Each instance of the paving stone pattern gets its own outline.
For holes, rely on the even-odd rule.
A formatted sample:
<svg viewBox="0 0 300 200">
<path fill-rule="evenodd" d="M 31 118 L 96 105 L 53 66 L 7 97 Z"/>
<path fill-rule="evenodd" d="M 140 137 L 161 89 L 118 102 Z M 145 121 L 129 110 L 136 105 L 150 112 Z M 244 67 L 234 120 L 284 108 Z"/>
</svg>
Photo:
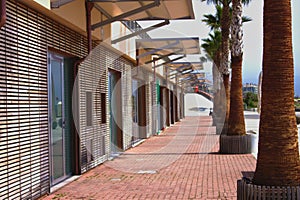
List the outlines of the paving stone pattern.
<svg viewBox="0 0 300 200">
<path fill-rule="evenodd" d="M 107 199 L 111 200 L 116 199 L 226 199 L 236 199 L 236 181 L 246 174 L 254 171 L 256 161 L 252 155 L 224 155 L 218 154 L 219 136 L 215 134 L 215 127 L 211 127 L 212 122 L 211 117 L 187 117 L 166 130 L 161 134 L 150 138 L 140 145 L 134 148 L 128 150 L 118 157 L 99 166 L 91 170 L 84 174 L 78 179 L 43 199 L 85 199 L 90 200 Z"/>
</svg>

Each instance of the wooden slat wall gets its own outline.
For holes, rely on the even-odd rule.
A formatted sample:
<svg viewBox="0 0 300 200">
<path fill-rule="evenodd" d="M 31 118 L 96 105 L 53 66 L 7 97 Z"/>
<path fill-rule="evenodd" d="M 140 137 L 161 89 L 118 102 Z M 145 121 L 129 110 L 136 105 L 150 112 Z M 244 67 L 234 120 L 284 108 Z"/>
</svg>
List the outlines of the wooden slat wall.
<svg viewBox="0 0 300 200">
<path fill-rule="evenodd" d="M 0 31 L 0 136 L 0 199 L 14 199 L 23 198 L 35 199 L 49 191 L 50 183 L 49 168 L 48 96 L 47 81 L 47 53 L 49 48 L 81 58 L 87 55 L 87 39 L 80 34 L 13 0 L 7 0 L 7 24 Z M 131 78 L 130 69 L 134 66 L 130 62 L 104 47 L 97 49 L 98 54 L 95 58 L 97 65 L 92 67 L 90 63 L 85 64 L 89 70 L 80 73 L 82 76 L 80 80 L 80 120 L 85 123 L 85 93 L 91 89 L 88 85 L 96 86 L 94 94 L 107 93 L 107 72 L 108 68 L 122 72 L 123 76 L 122 82 L 123 148 L 126 149 L 130 147 L 132 132 L 132 124 L 127 121 L 132 117 L 131 86 Z M 106 124 L 101 124 L 101 97 L 93 95 L 95 107 L 93 126 L 89 127 L 80 126 L 81 132 L 81 167 L 83 172 L 103 162 L 107 157 L 109 150 L 109 117 L 107 112 Z M 147 115 L 148 135 L 152 133 L 151 126 L 152 122 L 151 97 L 156 95 L 150 84 L 152 74 L 145 71 L 146 89 L 146 109 Z M 91 146 L 93 158 L 87 158 L 88 153 L 86 147 L 87 142 Z M 101 82 L 93 83 L 94 79 L 90 79 L 96 74 L 101 74 Z M 108 96 L 105 103 L 108 105 Z M 83 78 L 84 74 L 87 79 Z"/>
<path fill-rule="evenodd" d="M 133 109 L 132 94 L 132 77 L 131 70 L 133 66 L 124 60 L 122 58 L 121 60 L 124 64 L 123 72 L 122 77 L 122 91 L 124 91 L 122 94 L 122 100 L 123 104 L 122 108 L 123 122 L 123 146 L 124 150 L 125 150 L 131 147 L 132 143 L 133 130 L 132 123 L 133 117 L 132 113 Z"/>
<path fill-rule="evenodd" d="M 0 31 L 0 142 L 0 199 L 35 199 L 49 191 L 50 184 L 49 169 L 49 153 L 48 108 L 47 73 L 47 52 L 49 47 L 80 57 L 86 56 L 86 39 L 81 35 L 61 25 L 39 13 L 20 4 L 13 0 L 7 1 L 7 23 Z"/>
<path fill-rule="evenodd" d="M 131 69 L 134 65 L 122 57 L 103 46 L 100 45 L 93 49 L 93 55 L 80 64 L 79 71 L 79 96 L 80 102 L 79 108 L 81 144 L 81 171 L 84 172 L 104 162 L 108 157 L 110 153 L 110 143 L 109 118 L 108 85 L 108 70 L 110 69 L 118 71 L 122 73 L 121 85 L 122 89 L 122 94 L 118 97 L 122 98 L 122 116 L 123 144 L 123 151 L 131 146 L 132 132 L 132 123 L 128 121 L 132 118 L 132 106 L 131 97 L 132 93 L 131 78 Z M 86 126 L 85 109 L 86 107 L 85 96 L 88 91 L 92 92 L 94 97 L 93 116 L 93 121 L 92 126 Z M 105 124 L 101 123 L 101 106 L 100 93 L 105 93 L 106 97 L 107 113 L 106 115 L 107 119 Z M 92 160 L 86 159 L 87 153 L 86 144 L 91 140 L 93 140 L 93 152 L 91 152 L 93 156 Z"/>
</svg>

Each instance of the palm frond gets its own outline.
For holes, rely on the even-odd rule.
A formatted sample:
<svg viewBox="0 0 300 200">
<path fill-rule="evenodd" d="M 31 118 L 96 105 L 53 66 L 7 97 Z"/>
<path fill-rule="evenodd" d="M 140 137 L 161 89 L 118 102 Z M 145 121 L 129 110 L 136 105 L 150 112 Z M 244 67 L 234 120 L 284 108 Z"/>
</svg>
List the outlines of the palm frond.
<svg viewBox="0 0 300 200">
<path fill-rule="evenodd" d="M 209 55 L 210 58 L 214 58 L 214 57 L 219 49 L 220 49 L 221 43 L 221 32 L 216 30 L 214 32 L 209 34 L 208 38 L 202 39 L 203 43 L 201 45 L 202 49 L 203 48 L 207 55 Z"/>
<path fill-rule="evenodd" d="M 220 4 L 220 0 L 201 0 L 202 2 L 206 2 L 208 4 Z"/>
<path fill-rule="evenodd" d="M 247 4 L 248 6 L 251 1 L 252 0 L 242 0 L 243 5 L 247 6 Z"/>
<path fill-rule="evenodd" d="M 252 18 L 247 16 L 243 16 L 242 19 L 242 21 L 243 23 L 252 21 Z"/>
</svg>

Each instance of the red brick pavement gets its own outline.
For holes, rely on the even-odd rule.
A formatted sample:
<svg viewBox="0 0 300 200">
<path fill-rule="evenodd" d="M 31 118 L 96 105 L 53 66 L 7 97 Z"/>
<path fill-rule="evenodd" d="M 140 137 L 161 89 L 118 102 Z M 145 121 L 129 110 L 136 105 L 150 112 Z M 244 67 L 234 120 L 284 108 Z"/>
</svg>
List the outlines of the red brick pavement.
<svg viewBox="0 0 300 200">
<path fill-rule="evenodd" d="M 138 147 L 130 149 L 116 159 L 107 162 L 84 174 L 78 179 L 43 199 L 86 199 L 90 200 L 97 199 L 184 199 L 236 199 L 236 180 L 242 177 L 242 172 L 254 171 L 256 161 L 252 155 L 221 155 L 217 153 L 218 149 L 218 137 L 215 133 L 215 128 L 211 126 L 211 117 L 188 117 L 167 129 L 161 135 L 152 137 Z"/>
</svg>

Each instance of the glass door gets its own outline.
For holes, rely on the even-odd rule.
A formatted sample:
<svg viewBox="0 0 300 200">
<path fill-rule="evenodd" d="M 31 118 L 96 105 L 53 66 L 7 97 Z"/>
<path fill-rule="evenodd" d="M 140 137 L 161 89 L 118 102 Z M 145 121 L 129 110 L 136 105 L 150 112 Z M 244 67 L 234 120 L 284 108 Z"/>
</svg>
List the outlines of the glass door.
<svg viewBox="0 0 300 200">
<path fill-rule="evenodd" d="M 66 151 L 65 147 L 66 143 L 65 138 L 65 114 L 64 109 L 65 105 L 64 96 L 64 58 L 54 54 L 50 52 L 49 57 L 49 93 L 49 107 L 50 125 L 49 123 L 50 131 L 50 157 L 51 179 L 51 185 L 54 185 L 59 182 L 66 178 Z"/>
<path fill-rule="evenodd" d="M 112 154 L 118 155 L 121 150 L 122 152 L 123 148 L 123 135 L 121 127 L 122 125 L 122 102 L 121 95 L 117 97 L 113 98 L 112 97 L 113 93 L 116 94 L 121 94 L 121 85 L 117 84 L 121 77 L 121 73 L 113 70 L 109 70 L 108 75 L 108 92 L 109 100 L 110 106 L 109 104 L 110 122 L 110 132 L 111 150 Z"/>
<path fill-rule="evenodd" d="M 110 123 L 110 146 L 112 154 L 116 153 L 118 152 L 117 145 L 117 136 L 116 123 L 114 119 L 115 115 L 114 117 L 113 109 L 116 109 L 114 108 L 115 106 L 113 101 L 112 103 L 112 95 L 115 83 L 114 75 L 109 70 L 108 75 L 108 89 L 109 105 Z"/>
<path fill-rule="evenodd" d="M 133 79 L 132 82 L 132 117 L 133 125 L 132 123 L 133 132 L 133 136 L 132 141 L 133 143 L 139 140 L 140 139 L 139 134 L 138 117 L 138 85 L 138 81 Z"/>
</svg>

